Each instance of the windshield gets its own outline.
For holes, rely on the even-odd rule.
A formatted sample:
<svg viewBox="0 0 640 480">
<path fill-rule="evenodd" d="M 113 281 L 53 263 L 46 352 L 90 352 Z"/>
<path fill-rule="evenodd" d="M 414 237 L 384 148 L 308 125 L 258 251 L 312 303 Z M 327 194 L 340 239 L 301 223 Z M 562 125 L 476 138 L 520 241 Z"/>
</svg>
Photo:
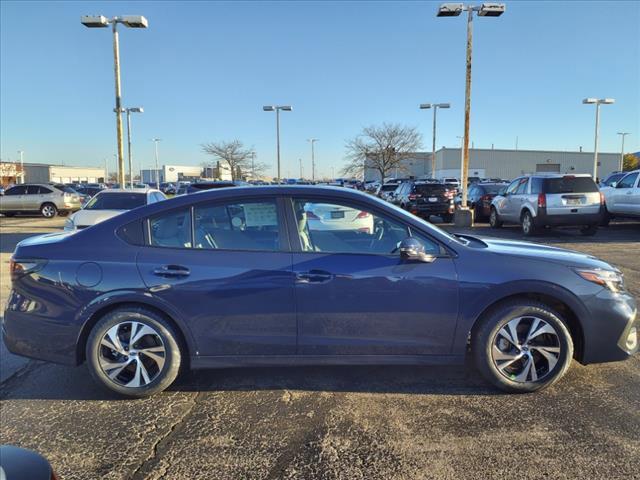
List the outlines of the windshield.
<svg viewBox="0 0 640 480">
<path fill-rule="evenodd" d="M 544 193 L 550 194 L 569 193 L 585 193 L 598 192 L 598 188 L 591 177 L 580 177 L 566 176 L 559 178 L 548 178 L 544 180 Z"/>
<path fill-rule="evenodd" d="M 614 182 L 615 182 L 619 181 L 622 177 L 626 175 L 626 172 L 622 172 L 624 173 L 619 173 L 611 175 L 603 182 L 603 185 L 610 186 Z"/>
<path fill-rule="evenodd" d="M 92 198 L 87 204 L 84 209 L 87 210 L 128 210 L 142 206 L 146 204 L 146 193 L 138 193 L 122 192 L 120 193 L 101 193 Z"/>
</svg>

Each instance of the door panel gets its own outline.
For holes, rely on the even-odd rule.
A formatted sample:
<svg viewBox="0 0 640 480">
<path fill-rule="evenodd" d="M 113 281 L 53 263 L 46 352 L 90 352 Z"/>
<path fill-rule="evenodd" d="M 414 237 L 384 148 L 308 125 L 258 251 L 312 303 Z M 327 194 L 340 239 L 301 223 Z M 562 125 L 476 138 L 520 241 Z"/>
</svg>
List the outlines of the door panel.
<svg viewBox="0 0 640 480">
<path fill-rule="evenodd" d="M 345 254 L 295 253 L 293 270 L 298 274 L 311 272 L 311 279 L 300 278 L 296 279 L 296 296 L 299 324 L 299 353 L 312 355 L 364 354 L 393 354 L 402 355 L 449 354 L 456 323 L 458 304 L 458 288 L 454 261 L 449 258 L 439 258 L 431 264 L 418 262 L 405 263 L 397 256 Z"/>
</svg>

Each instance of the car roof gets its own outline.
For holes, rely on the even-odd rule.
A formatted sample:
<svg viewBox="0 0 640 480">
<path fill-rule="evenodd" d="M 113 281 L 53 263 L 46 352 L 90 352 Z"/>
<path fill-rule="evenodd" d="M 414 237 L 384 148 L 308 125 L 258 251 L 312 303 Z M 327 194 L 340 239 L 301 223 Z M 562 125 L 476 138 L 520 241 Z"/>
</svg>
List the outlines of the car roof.
<svg viewBox="0 0 640 480">
<path fill-rule="evenodd" d="M 542 172 L 536 172 L 538 173 L 526 174 L 519 178 L 528 177 L 554 178 L 575 177 L 591 177 L 591 174 L 579 173 L 572 173 Z"/>
<path fill-rule="evenodd" d="M 137 193 L 141 194 L 153 192 L 161 192 L 157 189 L 151 188 L 132 188 L 134 189 L 128 188 L 125 189 L 121 188 L 116 189 L 105 189 L 101 190 L 100 194 L 119 193 Z"/>
</svg>

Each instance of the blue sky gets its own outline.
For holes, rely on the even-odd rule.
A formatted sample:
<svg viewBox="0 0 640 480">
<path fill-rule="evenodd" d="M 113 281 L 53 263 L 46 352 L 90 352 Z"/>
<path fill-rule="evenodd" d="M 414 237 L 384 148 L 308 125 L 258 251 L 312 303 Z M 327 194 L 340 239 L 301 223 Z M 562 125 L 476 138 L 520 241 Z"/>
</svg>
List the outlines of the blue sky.
<svg viewBox="0 0 640 480">
<path fill-rule="evenodd" d="M 24 2 L 0 2 L 0 153 L 3 160 L 15 160 L 19 149 L 25 150 L 25 161 L 101 166 L 107 157 L 114 169 L 115 138 L 114 97 L 111 35 L 108 29 L 87 29 L 78 22 L 81 14 L 144 14 L 150 22 L 147 30 L 120 29 L 124 105 L 143 105 L 146 113 L 134 116 L 134 155 L 149 167 L 153 159 L 152 137 L 160 137 L 160 163 L 190 165 L 207 160 L 199 145 L 209 141 L 239 139 L 256 149 L 259 161 L 275 164 L 275 114 L 262 112 L 262 104 L 293 104 L 294 112 L 281 114 L 283 175 L 298 176 L 298 157 L 308 166 L 310 154 L 306 138 L 316 137 L 318 173 L 327 175 L 343 165 L 344 140 L 356 135 L 364 125 L 398 122 L 418 127 L 424 135 L 425 150 L 431 146 L 431 112 L 417 109 L 422 102 L 451 102 L 452 108 L 438 113 L 438 146 L 457 147 L 463 126 L 465 19 L 435 17 L 437 2 Z M 601 151 L 620 151 L 619 130 L 633 133 L 627 137 L 628 150 L 640 151 L 640 2 L 537 2 L 509 1 L 503 17 L 475 19 L 471 139 L 477 147 L 513 148 L 517 135 L 520 149 L 593 150 L 594 107 L 580 104 L 585 96 L 616 98 L 616 104 L 601 107 Z"/>
</svg>

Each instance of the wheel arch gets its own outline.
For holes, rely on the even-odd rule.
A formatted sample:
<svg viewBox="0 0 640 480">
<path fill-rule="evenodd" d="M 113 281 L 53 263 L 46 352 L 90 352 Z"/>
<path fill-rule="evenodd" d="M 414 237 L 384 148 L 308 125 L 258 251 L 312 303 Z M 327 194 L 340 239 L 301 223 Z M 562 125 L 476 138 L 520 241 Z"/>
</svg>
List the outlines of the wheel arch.
<svg viewBox="0 0 640 480">
<path fill-rule="evenodd" d="M 548 293 L 532 292 L 515 293 L 501 298 L 486 306 L 482 312 L 476 318 L 468 332 L 467 342 L 468 346 L 478 327 L 484 319 L 498 309 L 504 304 L 518 299 L 523 300 L 535 301 L 546 305 L 561 315 L 562 319 L 566 322 L 574 344 L 574 358 L 579 361 L 583 359 L 585 341 L 583 328 L 578 316 L 573 308 L 566 302 L 557 296 Z"/>
<path fill-rule="evenodd" d="M 184 361 L 186 362 L 187 368 L 190 360 L 190 354 L 193 347 L 181 325 L 172 316 L 162 309 L 155 305 L 145 302 L 137 300 L 121 300 L 105 305 L 91 313 L 84 323 L 82 327 L 76 343 L 76 364 L 80 366 L 86 359 L 86 346 L 88 338 L 93 328 L 103 316 L 115 310 L 126 307 L 141 308 L 151 311 L 157 314 L 167 321 L 174 329 L 179 338 L 176 339 L 180 347 L 184 354 Z"/>
</svg>

